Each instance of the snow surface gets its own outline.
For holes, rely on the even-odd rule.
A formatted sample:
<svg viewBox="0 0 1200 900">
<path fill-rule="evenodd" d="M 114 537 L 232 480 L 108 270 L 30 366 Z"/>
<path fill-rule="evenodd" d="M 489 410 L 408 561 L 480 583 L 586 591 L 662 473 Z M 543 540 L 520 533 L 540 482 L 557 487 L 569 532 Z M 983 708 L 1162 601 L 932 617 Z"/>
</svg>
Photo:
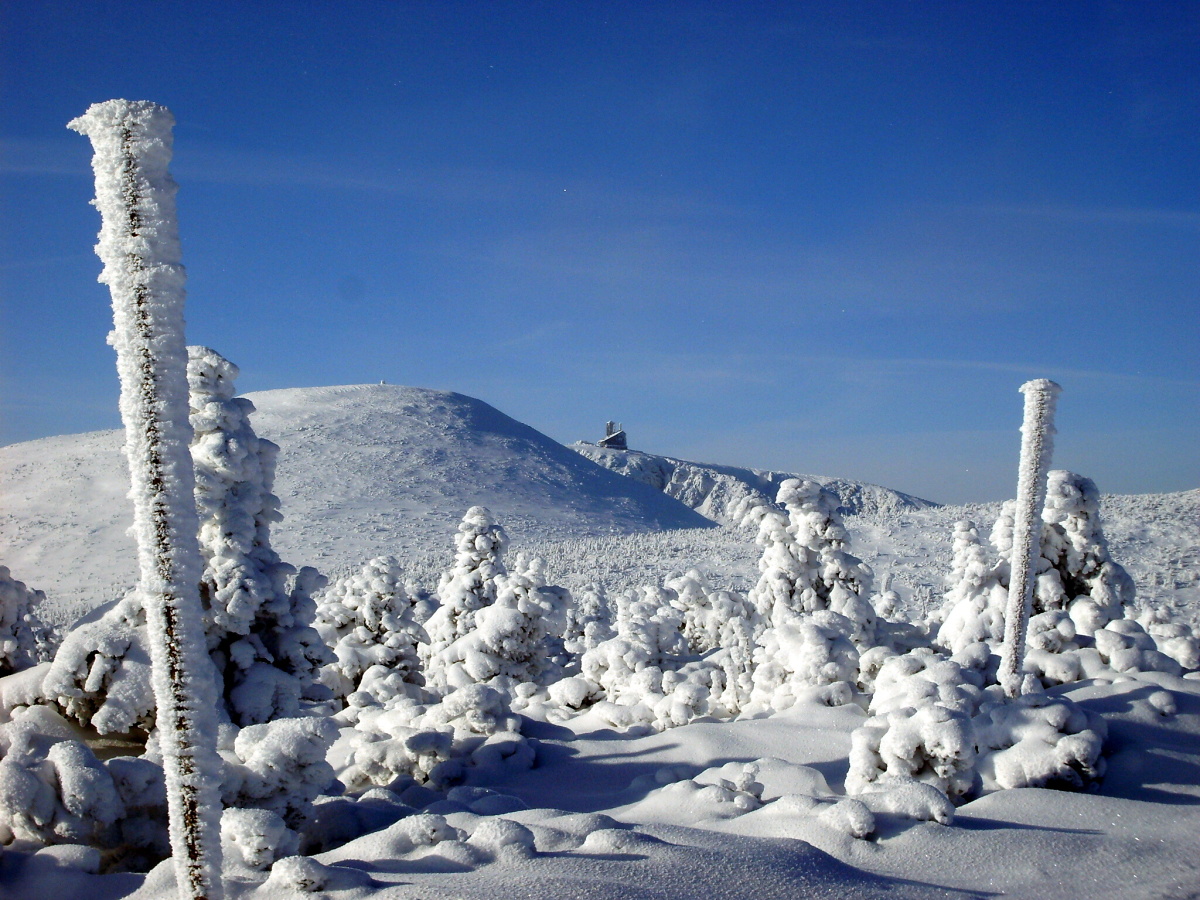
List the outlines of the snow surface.
<svg viewBox="0 0 1200 900">
<path fill-rule="evenodd" d="M 399 796 L 378 788 L 354 798 L 319 798 L 317 812 L 330 835 L 342 827 L 349 841 L 300 858 L 278 812 L 241 812 L 222 822 L 227 847 L 226 890 L 229 898 L 284 898 L 315 890 L 340 898 L 740 898 L 855 897 L 1184 898 L 1200 896 L 1200 681 L 1151 672 L 1079 682 L 1053 691 L 1108 722 L 1107 774 L 1091 794 L 1020 788 L 992 793 L 950 810 L 929 786 L 901 780 L 846 798 L 853 735 L 870 717 L 858 704 L 829 706 L 817 688 L 769 717 L 722 721 L 702 718 L 658 733 L 636 727 L 618 734 L 595 711 L 557 725 L 522 717 L 523 761 L 468 768 L 465 783 L 444 795 L 416 787 Z M 660 493 L 629 495 L 627 485 L 580 473 L 529 430 L 474 400 L 436 392 L 375 386 L 259 393 L 254 428 L 281 446 L 276 486 L 286 519 L 275 529 L 276 547 L 290 561 L 360 567 L 374 556 L 391 552 L 409 575 L 412 561 L 435 551 L 449 571 L 456 527 L 467 507 L 486 502 L 514 543 L 544 556 L 550 583 L 605 581 L 610 596 L 628 586 L 661 586 L 666 576 L 696 567 L 711 589 L 746 591 L 757 581 L 760 550 L 746 531 L 724 528 L 661 531 L 682 506 Z M 101 433 L 0 448 L 0 490 L 5 491 L 0 560 L 33 589 L 47 590 L 55 622 L 111 598 L 133 550 L 120 533 L 128 516 L 119 477 L 105 485 L 103 458 L 120 463 L 118 438 Z M 1180 494 L 1101 498 L 1111 555 L 1129 569 L 1140 595 L 1193 621 L 1200 606 L 1200 490 Z M 846 520 L 852 552 L 874 566 L 877 589 L 887 582 L 900 609 L 918 618 L 940 604 L 957 519 L 972 518 L 985 530 L 1001 511 L 995 506 L 868 512 Z M 0 850 L 0 896 L 20 900 L 46 897 L 155 898 L 172 894 L 174 876 L 168 861 L 146 874 L 96 874 L 104 863 L 97 852 L 70 843 L 39 849 L 21 842 Z M 256 790 L 250 731 L 242 731 L 246 792 Z M 92 471 L 101 479 L 98 501 L 88 491 Z M 62 600 L 64 584 L 75 584 L 73 599 Z M 21 690 L 20 674 L 5 689 Z"/>
</svg>

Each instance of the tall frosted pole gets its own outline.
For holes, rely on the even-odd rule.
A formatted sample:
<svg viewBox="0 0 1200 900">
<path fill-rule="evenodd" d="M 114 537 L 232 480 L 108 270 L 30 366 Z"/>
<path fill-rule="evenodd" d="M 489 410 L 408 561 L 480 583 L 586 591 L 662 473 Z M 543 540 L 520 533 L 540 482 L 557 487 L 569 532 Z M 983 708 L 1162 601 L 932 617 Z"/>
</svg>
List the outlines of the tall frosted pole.
<svg viewBox="0 0 1200 900">
<path fill-rule="evenodd" d="M 1045 378 L 1026 382 L 1019 390 L 1025 395 L 1024 413 L 1011 563 L 1011 573 L 1005 618 L 1005 633 L 999 672 L 1000 683 L 1007 696 L 1015 698 L 1021 694 L 1027 629 L 1032 605 L 1036 563 L 1039 558 L 1042 526 L 1041 512 L 1046 496 L 1048 471 L 1053 449 L 1053 421 L 1057 397 L 1062 388 L 1056 383 Z"/>
<path fill-rule="evenodd" d="M 180 897 L 190 900 L 216 900 L 222 895 L 219 831 L 221 762 L 216 750 L 215 683 L 206 650 L 199 588 L 202 566 L 197 539 L 198 521 L 195 507 L 183 315 L 184 285 L 175 204 L 176 186 L 166 169 L 171 156 L 173 116 L 166 108 L 146 101 L 112 100 L 94 105 L 67 126 L 89 137 L 94 148 L 95 202 L 103 219 L 96 252 L 105 266 L 98 280 L 109 285 L 115 319 L 111 343 L 116 349 L 126 441 L 140 570 L 140 592 L 147 616 L 159 739 L 166 780 L 170 837 Z"/>
</svg>

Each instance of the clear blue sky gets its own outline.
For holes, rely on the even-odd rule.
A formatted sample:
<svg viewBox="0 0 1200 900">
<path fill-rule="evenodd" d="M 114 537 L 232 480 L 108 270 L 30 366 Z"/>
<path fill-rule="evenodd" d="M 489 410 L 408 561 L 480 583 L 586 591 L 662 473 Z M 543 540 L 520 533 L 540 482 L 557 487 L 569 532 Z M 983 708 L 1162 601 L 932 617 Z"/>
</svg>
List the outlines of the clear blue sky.
<svg viewBox="0 0 1200 900">
<path fill-rule="evenodd" d="M 1022 381 L 1048 376 L 1062 383 L 1055 464 L 1093 477 L 1105 492 L 1167 491 L 1200 487 L 1200 2 L 904 2 L 688 3 L 618 2 L 22 2 L 0 5 L 0 443 L 119 425 L 107 290 L 98 284 L 89 142 L 64 126 L 93 102 L 116 97 L 161 101 L 177 116 L 174 164 L 188 284 L 188 341 L 213 346 L 242 367 L 241 390 L 381 381 L 449 389 L 479 397 L 561 441 L 599 437 L 605 418 L 624 422 L 633 447 L 686 458 L 860 478 L 942 501 L 999 499 L 1014 494 Z"/>
</svg>

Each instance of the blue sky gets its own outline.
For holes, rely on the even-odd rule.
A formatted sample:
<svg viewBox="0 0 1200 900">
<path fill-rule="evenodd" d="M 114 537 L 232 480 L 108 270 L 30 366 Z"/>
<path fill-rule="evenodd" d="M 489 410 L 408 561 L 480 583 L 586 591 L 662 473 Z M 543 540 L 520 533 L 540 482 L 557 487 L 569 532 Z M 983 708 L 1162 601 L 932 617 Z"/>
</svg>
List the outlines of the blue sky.
<svg viewBox="0 0 1200 900">
<path fill-rule="evenodd" d="M 686 458 L 866 479 L 944 502 L 999 499 L 1014 493 L 1023 380 L 1049 376 L 1062 384 L 1054 465 L 1080 471 L 1115 493 L 1200 487 L 1200 3 L 899 2 L 691 3 L 602 2 L 22 3 L 0 8 L 0 443 L 119 425 L 108 297 L 97 276 L 89 142 L 64 127 L 91 103 L 115 97 L 158 100 L 176 114 L 174 171 L 188 280 L 188 341 L 215 347 L 242 367 L 241 390 L 381 381 L 449 389 L 479 397 L 561 441 L 600 437 L 605 418 L 624 422 L 633 447 Z"/>
</svg>

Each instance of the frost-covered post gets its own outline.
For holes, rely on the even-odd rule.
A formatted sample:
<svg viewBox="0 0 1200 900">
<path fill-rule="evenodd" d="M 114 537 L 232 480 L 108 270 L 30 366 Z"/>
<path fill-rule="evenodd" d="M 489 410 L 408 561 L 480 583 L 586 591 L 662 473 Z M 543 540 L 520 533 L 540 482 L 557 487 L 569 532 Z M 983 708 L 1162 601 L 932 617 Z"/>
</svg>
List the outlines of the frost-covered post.
<svg viewBox="0 0 1200 900">
<path fill-rule="evenodd" d="M 193 497 L 194 477 L 189 447 L 191 436 L 183 318 L 184 282 L 175 208 L 176 186 L 166 169 L 171 156 L 173 116 L 166 108 L 147 101 L 112 100 L 94 105 L 67 126 L 89 137 L 94 147 L 95 201 L 103 219 L 96 252 L 105 266 L 99 280 L 109 285 L 114 313 L 113 337 L 121 386 L 120 408 L 125 428 L 140 570 L 140 592 L 149 628 L 158 734 L 167 786 L 170 836 L 180 897 L 211 900 L 221 896 L 219 823 L 220 811 L 220 759 L 216 751 L 215 686 L 206 646 L 199 589 L 202 567 L 197 540 L 198 519 Z"/>
<path fill-rule="evenodd" d="M 1011 563 L 1011 573 L 1005 619 L 1005 633 L 999 672 L 1000 683 L 1008 697 L 1017 697 L 1021 692 L 1026 636 L 1036 575 L 1034 568 L 1039 557 L 1042 525 L 1041 512 L 1046 496 L 1047 475 L 1053 447 L 1055 401 L 1062 387 L 1047 378 L 1026 382 L 1019 390 L 1025 394 L 1024 413 Z"/>
</svg>

